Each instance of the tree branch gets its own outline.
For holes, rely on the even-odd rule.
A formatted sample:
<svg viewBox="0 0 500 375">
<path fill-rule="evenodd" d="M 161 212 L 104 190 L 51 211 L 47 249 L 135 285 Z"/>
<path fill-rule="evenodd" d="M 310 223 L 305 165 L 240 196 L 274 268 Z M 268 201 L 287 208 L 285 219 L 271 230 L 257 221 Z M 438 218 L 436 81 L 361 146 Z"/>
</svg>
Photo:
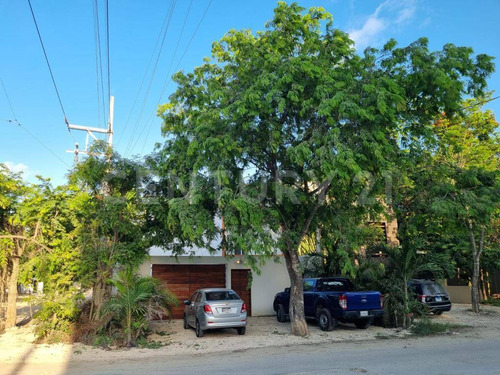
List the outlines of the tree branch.
<svg viewBox="0 0 500 375">
<path fill-rule="evenodd" d="M 51 249 L 46 246 L 42 244 L 36 240 L 35 239 L 24 236 L 18 235 L 0 235 L 0 239 L 2 238 L 13 239 L 17 239 L 26 240 L 34 243 L 50 252 L 53 249 Z"/>
</svg>

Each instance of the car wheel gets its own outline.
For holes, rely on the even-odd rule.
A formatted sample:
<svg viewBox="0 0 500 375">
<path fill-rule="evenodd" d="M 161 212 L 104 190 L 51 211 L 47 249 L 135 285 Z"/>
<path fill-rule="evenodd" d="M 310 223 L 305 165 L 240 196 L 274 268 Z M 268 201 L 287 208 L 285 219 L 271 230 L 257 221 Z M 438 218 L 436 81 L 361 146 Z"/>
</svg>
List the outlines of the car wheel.
<svg viewBox="0 0 500 375">
<path fill-rule="evenodd" d="M 444 312 L 441 310 L 436 310 L 435 312 L 434 310 L 434 315 L 440 315 Z"/>
<path fill-rule="evenodd" d="M 189 329 L 189 324 L 188 324 L 186 315 L 184 313 L 183 320 L 183 325 L 184 329 Z"/>
<path fill-rule="evenodd" d="M 331 314 L 329 310 L 325 308 L 324 308 L 320 310 L 319 311 L 317 316 L 318 324 L 321 330 L 326 331 L 330 331 L 334 328 L 336 324 L 336 319 L 332 318 Z"/>
<path fill-rule="evenodd" d="M 280 322 L 286 322 L 286 318 L 285 309 L 282 303 L 277 305 L 276 313 L 277 321 Z"/>
<path fill-rule="evenodd" d="M 240 327 L 236 329 L 238 330 L 237 331 L 238 335 L 244 335 L 246 331 L 246 327 Z"/>
<path fill-rule="evenodd" d="M 203 337 L 203 335 L 204 333 L 198 320 L 196 320 L 196 336 L 199 337 Z"/>
<path fill-rule="evenodd" d="M 370 327 L 373 321 L 372 319 L 362 319 L 360 320 L 356 320 L 354 323 L 357 328 L 362 329 L 366 329 Z"/>
</svg>

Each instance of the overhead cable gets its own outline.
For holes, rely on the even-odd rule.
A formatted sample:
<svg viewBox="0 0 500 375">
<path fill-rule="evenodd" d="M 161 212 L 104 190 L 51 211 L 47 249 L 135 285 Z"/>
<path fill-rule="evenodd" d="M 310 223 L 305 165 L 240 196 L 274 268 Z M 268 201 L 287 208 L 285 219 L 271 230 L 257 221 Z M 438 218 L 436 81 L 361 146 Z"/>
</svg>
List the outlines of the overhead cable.
<svg viewBox="0 0 500 375">
<path fill-rule="evenodd" d="M 61 109 L 63 113 L 65 122 L 67 125 L 69 124 L 67 118 L 57 86 L 55 80 L 49 61 L 44 45 L 38 25 L 36 19 L 30 0 L 27 0 L 30 8 L 33 19 L 41 45 L 49 71 L 51 76 L 54 87 L 58 98 Z"/>
<path fill-rule="evenodd" d="M 169 28 L 176 4 L 176 0 L 173 0 L 169 10 L 167 23 L 165 31 L 161 42 L 160 47 L 153 69 L 152 74 L 149 81 L 139 114 L 133 129 L 132 134 L 130 138 L 124 153 L 125 154 L 132 151 L 132 145 L 134 141 L 135 134 L 139 125 L 143 113 L 146 105 L 158 65 Z"/>
<path fill-rule="evenodd" d="M 183 53 L 173 71 L 177 71 L 181 63 L 197 33 L 211 5 L 212 1 L 210 0 L 206 8 L 191 37 L 185 48 Z M 144 128 L 148 128 L 141 152 L 142 153 L 144 149 L 147 142 L 152 125 L 152 121 L 156 113 L 156 109 L 150 116 L 146 124 L 136 141 L 133 147 L 135 147 L 138 141 L 144 132 Z M 162 91 L 158 100 L 157 105 L 158 106 L 164 93 L 168 87 L 171 81 L 171 76 L 167 75 L 166 80 L 163 86 Z"/>
<path fill-rule="evenodd" d="M 171 3 L 167 11 L 166 15 L 159 33 L 154 47 L 148 62 L 148 64 L 143 76 L 141 83 L 135 97 L 134 102 L 131 108 L 124 126 L 118 137 L 117 145 L 119 145 L 123 135 L 128 126 L 133 112 L 138 102 L 139 97 L 149 72 L 152 63 L 161 40 L 164 33 L 164 29 L 165 29 L 168 22 L 172 3 Z"/>
<path fill-rule="evenodd" d="M 107 56 L 107 74 L 108 96 L 108 108 L 110 103 L 111 98 L 110 85 L 111 78 L 110 75 L 110 43 L 109 22 L 109 0 L 106 0 L 106 34 L 107 42 L 106 40 Z"/>
<path fill-rule="evenodd" d="M 14 117 L 14 120 L 4 120 L 7 122 L 16 124 L 20 127 L 33 138 L 58 159 L 67 166 L 70 167 L 66 162 L 62 159 L 47 146 L 37 137 L 33 134 L 18 121 L 16 114 L 13 108 L 12 103 L 9 96 L 2 79 L 0 78 L 0 82 L 1 84 L 9 105 L 11 111 Z"/>
<path fill-rule="evenodd" d="M 98 121 L 100 116 L 101 95 L 102 97 L 102 110 L 103 114 L 102 123 L 105 128 L 107 123 L 106 118 L 106 112 L 105 95 L 103 75 L 102 56 L 101 47 L 100 24 L 98 4 L 97 0 L 94 0 L 93 4 L 94 16 L 94 27 L 96 58 L 96 70 L 98 110 Z"/>
</svg>

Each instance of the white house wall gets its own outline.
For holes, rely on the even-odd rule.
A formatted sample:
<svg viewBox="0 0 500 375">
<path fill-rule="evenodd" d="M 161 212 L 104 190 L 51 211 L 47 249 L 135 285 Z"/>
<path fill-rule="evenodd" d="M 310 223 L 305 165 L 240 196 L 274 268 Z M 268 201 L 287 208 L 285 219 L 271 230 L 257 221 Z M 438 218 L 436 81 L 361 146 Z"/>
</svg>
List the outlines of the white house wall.
<svg viewBox="0 0 500 375">
<path fill-rule="evenodd" d="M 279 264 L 271 260 L 260 268 L 261 271 L 260 276 L 252 270 L 251 303 L 253 316 L 274 315 L 273 302 L 275 294 L 290 286 L 289 278 L 283 258 Z M 141 265 L 139 269 L 139 274 L 145 276 L 151 276 L 152 264 L 194 264 L 192 265 L 226 264 L 226 287 L 231 288 L 231 269 L 251 269 L 244 264 L 235 263 L 241 258 L 237 257 L 230 259 L 220 256 L 198 256 L 192 257 L 184 256 L 180 256 L 176 258 L 172 256 L 161 256 L 151 255 L 150 259 Z"/>
</svg>

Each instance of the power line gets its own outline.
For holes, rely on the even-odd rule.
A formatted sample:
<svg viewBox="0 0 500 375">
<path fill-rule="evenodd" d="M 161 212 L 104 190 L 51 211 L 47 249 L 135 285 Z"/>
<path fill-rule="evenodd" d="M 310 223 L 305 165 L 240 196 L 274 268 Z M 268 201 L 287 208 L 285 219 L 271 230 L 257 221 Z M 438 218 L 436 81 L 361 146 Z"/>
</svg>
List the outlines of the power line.
<svg viewBox="0 0 500 375">
<path fill-rule="evenodd" d="M 191 44 L 199 29 L 211 5 L 212 0 L 210 0 L 207 6 L 190 39 L 174 70 L 175 72 L 178 69 Z M 144 149 L 147 142 L 152 125 L 152 121 L 153 117 L 156 112 L 156 109 L 150 116 L 147 122 L 145 127 L 148 128 L 141 152 L 142 153 Z M 158 106 L 164 93 L 168 87 L 171 81 L 171 76 L 168 74 L 165 82 L 163 86 L 162 91 L 158 100 L 157 106 Z M 144 127 L 136 141 L 133 147 L 135 146 L 142 135 L 144 131 Z"/>
<path fill-rule="evenodd" d="M 42 146 L 47 150 L 60 161 L 64 164 L 69 168 L 71 168 L 69 164 L 68 164 L 61 158 L 55 153 L 37 137 L 21 124 L 19 121 L 15 120 L 5 120 L 8 122 L 17 124 L 22 129 L 33 138 Z"/>
<path fill-rule="evenodd" d="M 62 102 L 53 74 L 48 58 L 44 45 L 38 25 L 36 19 L 30 0 L 28 0 L 28 2 L 33 19 L 37 32 L 45 58 L 51 77 L 59 102 L 62 111 L 64 116 L 65 123 L 68 124 L 67 116 L 66 115 Z"/>
<path fill-rule="evenodd" d="M 166 27 L 160 47 L 153 69 L 152 74 L 147 87 L 145 96 L 141 107 L 140 112 L 133 129 L 132 134 L 125 150 L 124 154 L 127 154 L 130 149 L 130 152 L 134 139 L 135 134 L 139 125 L 140 120 L 144 111 L 146 104 L 156 72 L 163 48 L 166 37 L 174 11 L 176 3 L 176 0 L 171 1 L 171 6 L 169 10 L 168 19 Z"/>
<path fill-rule="evenodd" d="M 4 85 L 3 81 L 0 76 L 0 82 L 2 86 L 4 92 L 8 102 L 9 106 L 14 117 L 15 122 L 17 122 L 17 117 L 14 111 L 12 104 L 10 100 L 10 98 Z M 7 120 L 5 121 L 9 121 L 11 120 Z"/>
<path fill-rule="evenodd" d="M 108 103 L 109 105 L 111 99 L 110 84 L 110 46 L 109 19 L 109 2 L 110 1 L 106 0 L 106 34 L 107 42 L 106 47 L 107 45 L 107 74 L 108 94 Z"/>
<path fill-rule="evenodd" d="M 178 40 L 170 63 L 160 95 L 157 102 L 156 106 L 157 108 L 165 91 L 171 76 L 172 67 L 175 60 L 182 36 L 183 35 L 186 23 L 189 16 L 193 0 L 191 0 L 184 20 Z M 151 131 L 153 115 L 156 113 L 153 112 L 148 119 L 146 123 L 147 130 L 142 149 L 141 150 L 141 155 L 143 152 Z M 144 131 L 144 127 L 138 138 L 140 139 Z"/>
<path fill-rule="evenodd" d="M 120 134 L 117 143 L 119 145 L 123 135 L 128 126 L 133 112 L 136 106 L 141 92 L 147 77 L 150 68 L 154 58 L 161 39 L 168 21 L 171 7 L 171 2 L 167 11 L 166 15 L 159 33 L 153 50 L 149 59 L 147 67 L 145 71 L 140 85 L 135 97 L 134 102 L 132 106 L 124 126 L 123 130 Z"/>
<path fill-rule="evenodd" d="M 159 99 L 159 102 L 165 91 L 168 80 L 169 81 L 173 63 L 177 54 L 177 51 L 182 37 L 190 12 L 193 1 L 194 0 L 191 0 L 185 17 L 184 20 L 178 40 L 176 45 L 172 59 L 170 64 L 168 70 L 162 90 Z M 195 34 L 196 32 L 198 30 L 195 30 Z"/>
<path fill-rule="evenodd" d="M 98 107 L 98 123 L 99 123 L 101 99 L 101 92 L 102 94 L 102 107 L 103 117 L 102 119 L 104 127 L 106 124 L 106 115 L 105 94 L 103 76 L 102 58 L 100 29 L 99 10 L 97 0 L 94 0 L 93 4 L 94 16 L 94 31 L 95 39 L 96 61 L 96 77 L 97 85 Z M 100 88 L 98 87 L 100 82 Z"/>
<path fill-rule="evenodd" d="M 14 120 L 5 120 L 6 122 L 13 123 L 17 124 L 20 127 L 32 137 L 45 148 L 58 159 L 67 166 L 70 167 L 67 163 L 56 154 L 37 137 L 24 127 L 21 124 L 17 119 L 17 117 L 12 105 L 12 103 L 9 96 L 2 79 L 0 78 L 0 82 L 1 84 L 9 105 L 11 111 L 14 117 Z"/>
</svg>

